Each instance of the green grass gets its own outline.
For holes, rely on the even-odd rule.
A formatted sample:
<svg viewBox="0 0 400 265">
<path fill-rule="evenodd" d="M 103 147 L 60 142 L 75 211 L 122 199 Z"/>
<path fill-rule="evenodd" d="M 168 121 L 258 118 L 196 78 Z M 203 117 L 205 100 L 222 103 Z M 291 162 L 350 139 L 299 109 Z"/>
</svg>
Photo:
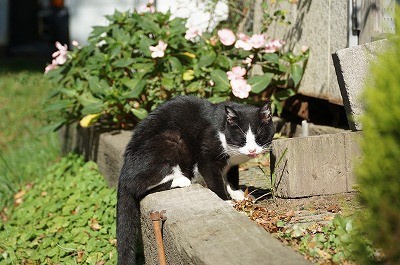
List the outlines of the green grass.
<svg viewBox="0 0 400 265">
<path fill-rule="evenodd" d="M 25 186 L 19 193 L 19 206 L 10 207 L 5 213 L 8 219 L 5 223 L 0 221 L 0 264 L 116 264 L 116 249 L 115 220 L 116 190 L 109 188 L 101 175 L 98 171 L 97 166 L 94 162 L 84 162 L 82 157 L 75 155 L 69 155 L 50 167 L 42 178 L 38 178 L 32 185 Z"/>
<path fill-rule="evenodd" d="M 47 167 L 57 159 L 59 152 L 59 142 L 56 133 L 48 133 L 41 132 L 41 128 L 47 124 L 47 117 L 43 110 L 44 99 L 51 89 L 50 84 L 43 76 L 43 70 L 44 64 L 36 60 L 9 59 L 5 60 L 0 60 L 0 182 L 0 210 L 12 201 L 12 196 L 20 189 L 22 185 L 35 179 L 43 176 Z"/>
</svg>

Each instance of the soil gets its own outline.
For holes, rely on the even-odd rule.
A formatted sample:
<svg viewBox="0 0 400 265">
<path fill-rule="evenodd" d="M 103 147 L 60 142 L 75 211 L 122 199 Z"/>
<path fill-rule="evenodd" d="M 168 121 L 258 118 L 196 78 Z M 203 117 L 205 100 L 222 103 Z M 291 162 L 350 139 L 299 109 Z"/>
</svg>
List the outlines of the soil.
<svg viewBox="0 0 400 265">
<path fill-rule="evenodd" d="M 317 224 L 324 225 L 334 218 L 336 214 L 340 214 L 346 216 L 352 215 L 360 206 L 356 198 L 356 193 L 347 193 L 343 194 L 324 196 L 315 196 L 306 198 L 294 199 L 282 199 L 284 198 L 267 199 L 256 202 L 249 200 L 236 203 L 235 208 L 240 211 L 247 213 L 250 219 L 263 226 L 268 232 L 273 233 L 277 232 L 280 228 L 277 221 L 283 221 L 287 223 L 287 226 L 292 226 L 299 223 L 309 225 Z"/>
</svg>

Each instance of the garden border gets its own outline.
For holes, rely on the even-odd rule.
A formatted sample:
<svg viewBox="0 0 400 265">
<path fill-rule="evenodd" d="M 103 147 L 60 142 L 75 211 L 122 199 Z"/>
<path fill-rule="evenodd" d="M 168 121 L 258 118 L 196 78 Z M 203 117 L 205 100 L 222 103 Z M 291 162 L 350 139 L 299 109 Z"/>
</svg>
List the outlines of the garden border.
<svg viewBox="0 0 400 265">
<path fill-rule="evenodd" d="M 163 225 L 164 243 L 166 247 L 167 261 L 172 264 L 242 264 L 255 262 L 273 264 L 309 264 L 300 255 L 274 238 L 265 231 L 207 189 L 197 185 L 176 189 L 150 194 L 141 201 L 142 219 L 142 234 L 147 264 L 158 264 L 157 253 L 149 212 L 166 210 L 167 219 Z M 325 194 L 331 194 L 351 191 L 354 180 L 352 173 L 354 165 L 350 158 L 361 158 L 361 153 L 358 142 L 362 132 L 346 132 L 323 135 L 274 141 L 271 156 L 274 175 L 278 185 L 284 176 L 283 188 L 277 188 L 278 195 L 286 197 L 300 197 Z M 131 132 L 122 131 L 118 133 L 109 132 L 103 133 L 95 128 L 84 129 L 74 126 L 65 128 L 60 132 L 63 139 L 63 152 L 74 150 L 85 155 L 85 158 L 97 161 L 100 170 L 110 185 L 116 185 L 119 172 L 123 162 L 123 155 L 125 148 L 131 137 Z M 355 76 L 351 74 L 355 62 L 346 59 L 350 56 L 362 61 L 359 71 L 366 71 L 369 63 L 376 53 L 382 52 L 382 47 L 390 47 L 390 43 L 384 41 L 359 46 L 339 51 L 333 56 L 338 77 L 344 98 L 359 94 L 363 86 L 353 85 L 355 79 L 358 85 L 366 76 Z M 305 153 L 312 154 L 312 163 L 307 166 L 308 172 L 303 170 Z M 348 115 L 354 115 L 355 111 L 349 101 L 345 103 Z M 332 178 L 322 185 L 310 185 L 326 178 L 330 173 Z M 306 180 L 298 177 L 306 175 Z M 336 173 L 341 177 L 335 180 Z M 331 161 L 332 165 L 326 167 Z M 340 185 L 336 185 L 338 180 Z"/>
<path fill-rule="evenodd" d="M 260 227 L 222 200 L 209 190 L 198 185 L 185 188 L 175 189 L 148 195 L 141 203 L 142 217 L 142 235 L 146 260 L 146 264 L 158 264 L 153 228 L 148 214 L 154 210 L 158 211 L 166 210 L 167 221 L 163 224 L 163 232 L 167 258 L 170 264 L 242 264 L 250 262 L 261 262 L 268 260 L 268 264 L 309 264 L 302 256 L 273 237 Z M 124 131 L 103 132 L 97 129 L 90 128 L 82 130 L 78 125 L 68 131 L 71 138 L 71 131 L 75 130 L 77 134 L 69 144 L 74 144 L 63 150 L 79 150 L 84 153 L 86 158 L 94 160 L 98 163 L 99 168 L 110 186 L 116 186 L 119 172 L 123 162 L 123 155 L 127 144 L 132 136 L 132 132 Z M 277 143 L 281 145 L 294 144 L 298 141 L 317 142 L 319 143 L 310 145 L 321 149 L 321 138 L 332 139 L 341 135 L 358 133 L 345 132 L 333 134 L 273 141 L 275 147 Z M 318 195 L 312 191 L 314 186 L 306 185 L 309 195 Z M 336 161 L 337 164 L 345 163 L 346 156 Z M 337 190 L 329 194 L 348 191 L 346 186 L 346 190 Z M 315 170 L 319 170 L 323 173 L 323 167 L 315 167 Z M 292 158 L 288 164 L 296 163 Z M 88 142 L 94 146 L 89 147 Z M 335 153 L 332 149 L 329 153 Z M 298 181 L 292 177 L 292 181 Z M 319 163 L 314 161 L 315 166 Z M 324 154 L 317 157 L 322 158 Z M 314 149 L 309 152 L 316 152 Z M 346 145 L 342 148 L 347 149 Z"/>
</svg>

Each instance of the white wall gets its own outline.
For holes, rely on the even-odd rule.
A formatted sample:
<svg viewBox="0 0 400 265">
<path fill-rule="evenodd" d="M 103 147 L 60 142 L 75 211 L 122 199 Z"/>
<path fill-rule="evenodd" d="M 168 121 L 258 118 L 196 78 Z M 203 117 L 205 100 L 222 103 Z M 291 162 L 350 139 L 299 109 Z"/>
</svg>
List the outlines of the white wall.
<svg viewBox="0 0 400 265">
<path fill-rule="evenodd" d="M 70 40 L 76 40 L 82 45 L 87 43 L 87 39 L 91 31 L 93 26 L 102 25 L 108 25 L 105 16 L 113 13 L 116 8 L 119 11 L 124 11 L 136 9 L 140 10 L 140 7 L 146 4 L 149 0 L 66 0 L 65 4 L 68 8 L 70 16 L 69 22 L 70 32 Z M 227 18 L 228 10 L 228 6 L 220 1 L 216 7 L 216 9 L 210 24 L 209 22 L 212 15 L 204 11 L 205 7 L 203 3 L 196 3 L 202 1 L 180 0 L 157 0 L 157 11 L 165 12 L 170 9 L 175 16 L 188 18 L 188 26 L 195 26 L 204 30 L 208 28 L 213 28 L 220 21 Z M 0 0 L 1 1 L 8 1 L 6 0 Z"/>
<path fill-rule="evenodd" d="M 146 1 L 130 0 L 66 0 L 65 4 L 68 8 L 70 17 L 69 21 L 70 41 L 74 40 L 78 41 L 81 45 L 86 43 L 93 26 L 107 25 L 107 21 L 104 15 L 109 15 L 113 13 L 115 9 L 122 12 L 123 11 L 132 10 L 135 5 L 140 5 L 140 2 L 144 2 Z"/>
</svg>

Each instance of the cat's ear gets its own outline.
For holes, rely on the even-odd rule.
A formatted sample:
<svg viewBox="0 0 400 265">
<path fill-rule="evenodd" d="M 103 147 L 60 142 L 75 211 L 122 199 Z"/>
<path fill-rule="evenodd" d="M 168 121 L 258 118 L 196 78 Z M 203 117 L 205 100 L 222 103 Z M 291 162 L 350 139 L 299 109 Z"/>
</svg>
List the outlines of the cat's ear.
<svg viewBox="0 0 400 265">
<path fill-rule="evenodd" d="M 266 123 L 270 122 L 272 118 L 272 114 L 270 101 L 267 101 L 258 111 L 258 115 L 261 122 Z"/>
<path fill-rule="evenodd" d="M 234 110 L 230 107 L 229 106 L 225 106 L 226 119 L 227 123 L 231 125 L 231 124 L 235 123 L 235 121 L 238 117 L 238 115 L 235 110 Z"/>
</svg>

